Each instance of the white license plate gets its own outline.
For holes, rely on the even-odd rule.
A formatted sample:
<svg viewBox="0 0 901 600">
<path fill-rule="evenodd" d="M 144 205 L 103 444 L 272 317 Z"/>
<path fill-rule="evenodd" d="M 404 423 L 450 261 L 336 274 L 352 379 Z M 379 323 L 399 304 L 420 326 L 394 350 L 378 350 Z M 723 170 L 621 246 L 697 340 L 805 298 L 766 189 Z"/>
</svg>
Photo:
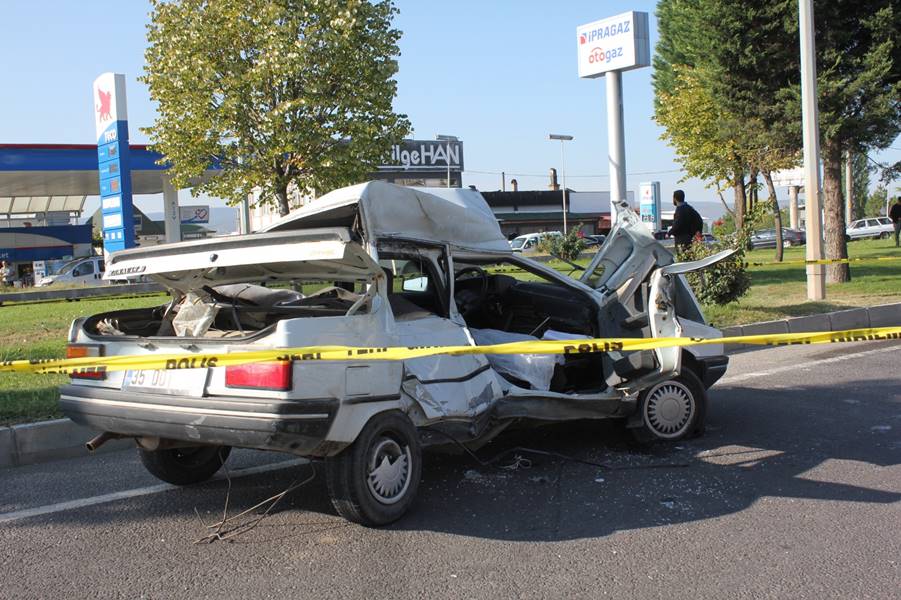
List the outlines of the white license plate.
<svg viewBox="0 0 901 600">
<path fill-rule="evenodd" d="M 148 370 L 135 370 L 127 371 L 123 383 L 123 390 L 192 397 L 202 397 L 206 383 L 208 369 L 202 369 Z"/>
</svg>

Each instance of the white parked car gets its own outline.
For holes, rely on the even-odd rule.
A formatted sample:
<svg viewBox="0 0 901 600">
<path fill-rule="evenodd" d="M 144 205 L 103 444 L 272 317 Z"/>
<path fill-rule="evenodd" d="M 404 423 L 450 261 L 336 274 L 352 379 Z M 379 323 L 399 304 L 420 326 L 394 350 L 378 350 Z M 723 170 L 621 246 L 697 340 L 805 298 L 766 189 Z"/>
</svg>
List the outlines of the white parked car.
<svg viewBox="0 0 901 600">
<path fill-rule="evenodd" d="M 893 225 L 889 217 L 871 217 L 852 221 L 846 230 L 846 236 L 848 240 L 868 238 L 887 238 L 893 234 Z"/>
<path fill-rule="evenodd" d="M 107 277 L 141 273 L 171 289 L 172 301 L 161 307 L 107 312 L 74 321 L 68 338 L 70 356 L 91 356 L 218 353 L 327 345 L 378 347 L 490 344 L 520 340 L 682 336 L 721 337 L 720 331 L 707 325 L 683 274 L 727 257 L 729 251 L 696 263 L 678 264 L 625 204 L 618 208 L 616 226 L 579 281 L 511 251 L 482 195 L 470 190 L 425 191 L 372 182 L 338 190 L 302 207 L 261 233 L 121 251 L 110 256 Z M 61 390 L 61 410 L 74 421 L 115 436 L 135 438 L 143 464 L 158 478 L 178 485 L 204 481 L 220 468 L 231 447 L 274 450 L 323 460 L 328 487 L 336 512 L 355 522 L 378 526 L 398 519 L 412 504 L 420 481 L 422 447 L 452 444 L 482 444 L 513 423 L 618 418 L 642 440 L 680 440 L 702 431 L 709 387 L 724 374 L 728 362 L 721 345 L 625 352 L 586 345 L 584 352 L 566 355 L 441 355 L 397 361 L 362 360 L 316 361 L 293 355 L 286 361 L 236 366 L 80 374 Z M 518 280 L 510 272 L 527 272 Z"/>
<path fill-rule="evenodd" d="M 110 283 L 103 278 L 105 266 L 103 256 L 93 256 L 74 259 L 63 265 L 56 274 L 45 276 L 36 282 L 35 287 L 44 287 L 55 284 L 78 284 L 88 286 L 94 286 L 105 285 Z"/>
<path fill-rule="evenodd" d="M 515 252 L 523 252 L 536 251 L 539 243 L 546 237 L 551 236 L 562 236 L 561 232 L 557 231 L 547 232 L 531 233 L 518 236 L 510 241 L 510 248 Z"/>
</svg>

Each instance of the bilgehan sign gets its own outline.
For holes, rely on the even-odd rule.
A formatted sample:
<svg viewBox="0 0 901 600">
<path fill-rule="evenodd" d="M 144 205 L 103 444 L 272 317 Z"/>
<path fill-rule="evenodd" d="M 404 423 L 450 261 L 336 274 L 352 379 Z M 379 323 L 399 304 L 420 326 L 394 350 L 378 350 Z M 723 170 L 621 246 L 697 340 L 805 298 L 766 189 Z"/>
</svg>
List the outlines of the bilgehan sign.
<svg viewBox="0 0 901 600">
<path fill-rule="evenodd" d="M 463 171 L 462 141 L 428 140 L 404 140 L 403 142 L 392 146 L 388 164 L 379 166 L 378 170 L 422 170 L 447 169 L 449 164 L 451 171 Z"/>
<path fill-rule="evenodd" d="M 632 11 L 583 25 L 577 27 L 578 69 L 580 78 L 594 78 L 603 76 L 607 72 L 615 70 L 621 71 L 650 66 L 650 56 L 648 13 Z"/>
</svg>

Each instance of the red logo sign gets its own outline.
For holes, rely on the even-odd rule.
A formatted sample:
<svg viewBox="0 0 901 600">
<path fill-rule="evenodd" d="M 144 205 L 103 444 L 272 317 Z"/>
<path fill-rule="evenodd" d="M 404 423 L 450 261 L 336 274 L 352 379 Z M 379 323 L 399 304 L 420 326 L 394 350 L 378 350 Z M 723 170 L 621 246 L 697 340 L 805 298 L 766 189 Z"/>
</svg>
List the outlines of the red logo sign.
<svg viewBox="0 0 901 600">
<path fill-rule="evenodd" d="M 579 41 L 580 45 L 587 43 L 587 39 L 585 34 L 580 34 L 579 37 Z"/>
<path fill-rule="evenodd" d="M 605 54 L 602 48 L 597 47 L 592 49 L 589 55 L 588 59 L 589 63 L 597 63 L 604 62 L 605 58 Z"/>
<path fill-rule="evenodd" d="M 111 92 L 105 92 L 99 89 L 98 88 L 99 104 L 96 108 L 99 114 L 99 120 L 102 122 L 111 119 L 111 100 L 112 96 Z"/>
</svg>

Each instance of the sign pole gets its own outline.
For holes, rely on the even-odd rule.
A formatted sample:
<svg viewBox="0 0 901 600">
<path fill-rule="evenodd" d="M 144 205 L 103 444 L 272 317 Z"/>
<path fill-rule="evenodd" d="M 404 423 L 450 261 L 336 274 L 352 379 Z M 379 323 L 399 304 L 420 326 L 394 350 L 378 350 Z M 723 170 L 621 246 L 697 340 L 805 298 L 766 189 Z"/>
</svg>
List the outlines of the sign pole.
<svg viewBox="0 0 901 600">
<path fill-rule="evenodd" d="M 648 13 L 631 11 L 577 27 L 577 42 L 578 70 L 580 78 L 606 77 L 606 93 L 608 140 L 608 163 L 610 178 L 610 202 L 611 226 L 616 222 L 616 212 L 614 205 L 627 199 L 625 155 L 622 72 L 628 70 L 650 66 L 650 53 Z"/>
<path fill-rule="evenodd" d="M 611 226 L 616 222 L 616 211 L 613 205 L 626 199 L 626 179 L 622 80 L 622 73 L 618 70 L 609 72 L 605 74 L 606 83 L 607 122 L 608 130 L 608 160 L 610 183 L 610 196 Z"/>
</svg>

